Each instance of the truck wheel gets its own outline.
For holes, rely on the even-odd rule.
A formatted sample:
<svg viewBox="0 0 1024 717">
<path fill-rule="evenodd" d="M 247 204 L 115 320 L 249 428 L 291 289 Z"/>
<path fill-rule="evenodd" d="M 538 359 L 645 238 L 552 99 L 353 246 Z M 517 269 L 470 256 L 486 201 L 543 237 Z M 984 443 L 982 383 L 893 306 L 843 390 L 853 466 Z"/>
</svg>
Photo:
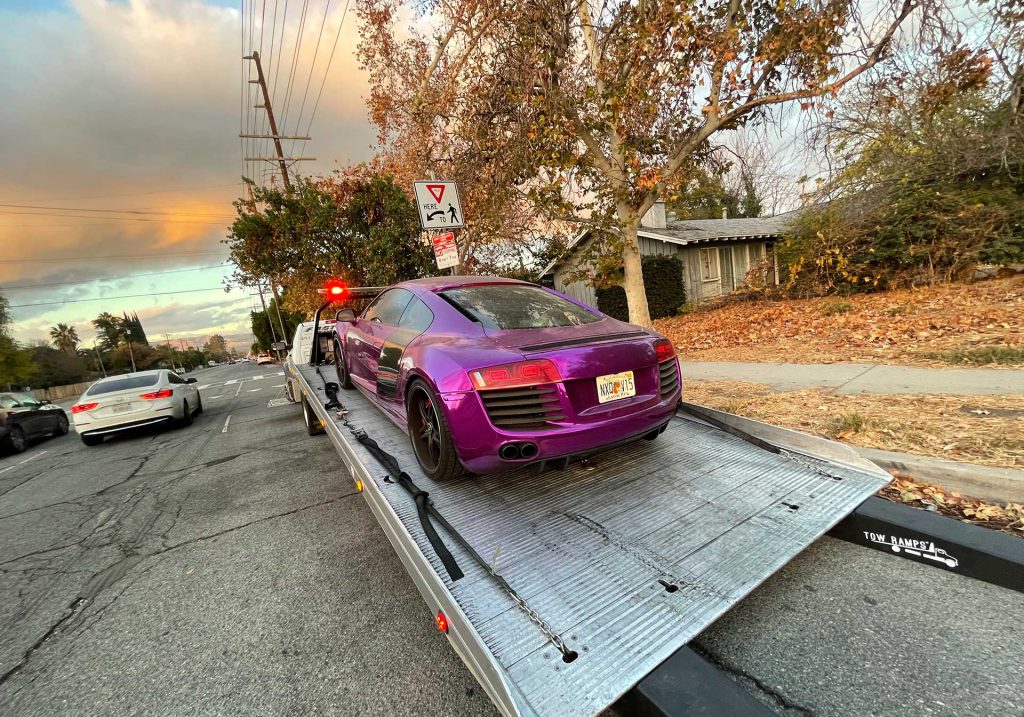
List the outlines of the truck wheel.
<svg viewBox="0 0 1024 717">
<path fill-rule="evenodd" d="M 335 338 L 334 343 L 334 362 L 339 386 L 346 390 L 351 390 L 353 387 L 349 374 L 346 360 L 339 341 Z"/>
<path fill-rule="evenodd" d="M 417 379 L 411 386 L 406 403 L 407 429 L 418 462 L 422 470 L 429 478 L 440 481 L 453 479 L 467 473 L 456 453 L 453 441 L 440 403 L 426 383 Z"/>
<path fill-rule="evenodd" d="M 306 398 L 302 397 L 303 418 L 306 429 L 308 435 L 312 436 L 322 434 L 326 431 L 320 424 L 320 420 L 312 410 Z"/>
</svg>

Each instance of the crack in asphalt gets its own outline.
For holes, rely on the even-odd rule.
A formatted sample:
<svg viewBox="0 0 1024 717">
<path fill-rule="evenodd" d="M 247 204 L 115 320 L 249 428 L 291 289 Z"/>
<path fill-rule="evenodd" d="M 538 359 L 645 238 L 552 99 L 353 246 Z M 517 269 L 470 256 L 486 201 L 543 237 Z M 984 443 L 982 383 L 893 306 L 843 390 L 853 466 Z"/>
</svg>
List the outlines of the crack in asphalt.
<svg viewBox="0 0 1024 717">
<path fill-rule="evenodd" d="M 246 523 L 187 540 L 150 552 L 129 555 L 93 574 L 84 587 L 65 609 L 62 615 L 33 643 L 24 651 L 16 664 L 0 676 L 0 687 L 26 668 L 35 653 L 56 635 L 72 628 L 77 619 L 94 618 L 77 633 L 76 638 L 96 624 L 113 604 L 144 575 L 154 568 L 159 563 L 162 556 L 178 549 L 210 540 L 268 521 L 290 516 L 359 495 L 358 490 L 331 498 L 259 518 Z M 113 598 L 91 615 L 86 616 L 85 612 L 98 596 L 126 577 L 136 566 L 152 557 L 159 559 L 133 577 Z M 181 513 L 180 503 L 173 521 L 167 532 L 172 529 Z"/>
<path fill-rule="evenodd" d="M 731 666 L 715 655 L 691 642 L 688 646 L 702 657 L 710 662 L 723 671 L 736 677 L 738 681 L 752 685 L 769 699 L 776 707 L 796 712 L 805 717 L 815 717 L 815 713 L 812 709 L 796 703 L 776 689 L 771 687 L 758 678 L 745 671 Z"/>
</svg>

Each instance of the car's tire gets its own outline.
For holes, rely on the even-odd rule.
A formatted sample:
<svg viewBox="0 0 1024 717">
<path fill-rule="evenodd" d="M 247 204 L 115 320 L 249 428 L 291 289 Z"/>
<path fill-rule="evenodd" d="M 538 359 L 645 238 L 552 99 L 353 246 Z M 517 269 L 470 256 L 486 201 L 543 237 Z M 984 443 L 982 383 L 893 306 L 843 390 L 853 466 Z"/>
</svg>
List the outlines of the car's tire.
<svg viewBox="0 0 1024 717">
<path fill-rule="evenodd" d="M 64 435 L 68 434 L 70 426 L 66 415 L 60 415 L 57 420 L 57 425 L 53 433 L 54 436 Z"/>
<path fill-rule="evenodd" d="M 83 443 L 87 446 L 95 446 L 101 444 L 103 441 L 104 436 L 81 435 L 81 439 Z"/>
<path fill-rule="evenodd" d="M 301 401 L 303 413 L 303 418 L 306 429 L 308 435 L 313 436 L 325 433 L 324 427 L 320 424 L 320 420 L 313 411 L 306 398 L 302 397 Z"/>
<path fill-rule="evenodd" d="M 354 388 L 350 378 L 346 360 L 339 341 L 335 338 L 334 343 L 334 362 L 339 386 L 346 390 L 350 390 Z"/>
<path fill-rule="evenodd" d="M 203 411 L 203 406 L 202 402 L 201 395 L 197 393 L 197 406 L 194 415 L 200 415 Z"/>
<path fill-rule="evenodd" d="M 23 431 L 20 426 L 15 425 L 10 427 L 7 437 L 6 443 L 9 450 L 13 453 L 21 453 L 29 447 Z"/>
<path fill-rule="evenodd" d="M 418 462 L 423 472 L 431 479 L 441 481 L 450 480 L 468 473 L 458 458 L 449 428 L 438 398 L 424 381 L 417 379 L 412 382 L 406 400 L 407 430 Z"/>
<path fill-rule="evenodd" d="M 185 427 L 192 425 L 193 421 L 193 415 L 188 404 L 187 400 L 183 400 L 183 417 L 178 421 L 178 425 Z"/>
</svg>

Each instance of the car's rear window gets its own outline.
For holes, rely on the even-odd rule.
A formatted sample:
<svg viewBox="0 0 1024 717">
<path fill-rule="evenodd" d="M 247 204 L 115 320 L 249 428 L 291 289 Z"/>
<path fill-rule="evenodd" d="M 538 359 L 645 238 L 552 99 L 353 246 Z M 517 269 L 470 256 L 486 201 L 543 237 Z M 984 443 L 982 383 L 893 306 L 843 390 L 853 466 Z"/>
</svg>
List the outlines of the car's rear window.
<svg viewBox="0 0 1024 717">
<path fill-rule="evenodd" d="M 119 377 L 99 382 L 95 384 L 86 391 L 86 395 L 93 396 L 125 390 L 147 387 L 154 385 L 158 382 L 159 374 L 152 374 L 150 375 L 140 375 Z"/>
<path fill-rule="evenodd" d="M 445 291 L 441 295 L 467 316 L 478 322 L 486 329 L 520 329 L 556 327 L 589 324 L 600 320 L 599 316 L 537 286 L 512 284 L 494 284 L 467 286 Z"/>
</svg>

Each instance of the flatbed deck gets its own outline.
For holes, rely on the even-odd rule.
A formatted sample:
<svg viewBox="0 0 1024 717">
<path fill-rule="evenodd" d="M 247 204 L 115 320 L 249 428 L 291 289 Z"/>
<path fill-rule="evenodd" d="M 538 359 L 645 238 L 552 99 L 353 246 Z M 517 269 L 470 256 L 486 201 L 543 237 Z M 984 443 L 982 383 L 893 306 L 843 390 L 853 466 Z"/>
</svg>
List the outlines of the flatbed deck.
<svg viewBox="0 0 1024 717">
<path fill-rule="evenodd" d="M 297 379 L 354 479 L 363 482 L 363 493 L 432 612 L 442 611 L 449 623 L 448 639 L 498 708 L 507 715 L 596 715 L 889 481 L 890 477 L 836 444 L 729 416 L 730 425 L 789 448 L 777 454 L 680 410 L 657 441 L 639 441 L 561 470 L 532 470 L 434 483 L 419 471 L 406 435 L 356 390 L 337 392 L 346 413 L 325 409 L 324 383 L 334 377 L 332 369 L 299 365 Z M 396 459 L 472 551 L 467 550 L 440 526 L 436 529 L 466 575 L 453 582 L 424 533 L 414 500 L 352 435 L 352 428 L 362 429 Z M 491 572 L 498 573 L 513 590 L 508 592 Z M 485 559 L 489 570 L 477 563 L 472 553 Z"/>
</svg>

